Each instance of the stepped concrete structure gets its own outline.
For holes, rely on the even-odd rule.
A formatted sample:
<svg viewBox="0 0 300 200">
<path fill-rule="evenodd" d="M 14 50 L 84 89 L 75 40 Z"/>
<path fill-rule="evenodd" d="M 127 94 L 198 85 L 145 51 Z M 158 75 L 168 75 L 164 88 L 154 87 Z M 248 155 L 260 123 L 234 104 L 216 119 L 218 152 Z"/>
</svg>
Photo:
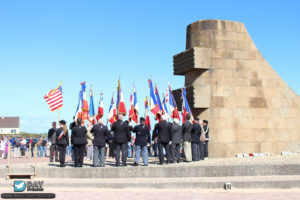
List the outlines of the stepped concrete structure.
<svg viewBox="0 0 300 200">
<path fill-rule="evenodd" d="M 184 75 L 187 92 L 187 97 L 194 116 L 210 121 L 210 138 L 209 149 L 210 157 L 232 157 L 239 153 L 268 152 L 272 154 L 278 154 L 283 151 L 299 151 L 300 137 L 300 98 L 280 77 L 272 68 L 262 56 L 249 35 L 243 23 L 220 20 L 201 20 L 187 26 L 186 50 L 174 56 L 174 75 Z M 181 90 L 175 90 L 174 94 L 177 104 L 181 102 L 180 96 Z"/>
<path fill-rule="evenodd" d="M 48 190 L 49 188 L 62 189 L 72 188 L 74 190 L 82 188 L 97 189 L 114 188 L 112 189 L 125 188 L 169 189 L 172 188 L 176 189 L 180 188 L 193 189 L 207 188 L 216 189 L 222 189 L 226 182 L 230 182 L 233 188 L 237 188 L 285 189 L 300 188 L 300 155 L 292 155 L 288 156 L 255 157 L 241 158 L 212 158 L 204 161 L 189 163 L 184 162 L 179 164 L 159 165 L 157 158 L 149 157 L 149 167 L 142 166 L 136 167 L 132 166 L 134 162 L 132 158 L 129 158 L 128 166 L 124 167 L 114 167 L 114 159 L 107 159 L 105 168 L 94 168 L 91 161 L 86 161 L 82 168 L 73 168 L 74 162 L 70 160 L 66 162 L 66 168 L 59 168 L 59 163 L 55 163 L 39 162 L 36 170 L 31 166 L 25 167 L 25 163 L 15 164 L 11 169 L 11 173 L 16 174 L 27 174 L 36 172 L 36 176 L 31 178 L 35 180 L 39 180 L 44 181 L 44 187 Z M 14 180 L 20 179 L 20 177 L 16 177 L 6 180 L 8 172 L 8 168 L 4 165 L 0 165 L 0 189 L 3 188 L 7 191 L 11 191 Z"/>
</svg>

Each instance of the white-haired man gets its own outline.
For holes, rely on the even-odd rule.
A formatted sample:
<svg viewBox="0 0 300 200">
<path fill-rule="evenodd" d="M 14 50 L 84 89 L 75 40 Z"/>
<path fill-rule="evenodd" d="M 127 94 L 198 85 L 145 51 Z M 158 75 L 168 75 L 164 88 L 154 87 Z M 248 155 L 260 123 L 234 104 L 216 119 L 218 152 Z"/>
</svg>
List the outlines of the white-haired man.
<svg viewBox="0 0 300 200">
<path fill-rule="evenodd" d="M 180 151 L 181 147 L 182 133 L 182 128 L 179 123 L 180 122 L 178 118 L 174 118 L 174 123 L 172 124 L 171 133 L 171 143 L 170 147 L 171 163 L 173 163 L 177 161 L 177 163 L 180 163 Z M 176 156 L 176 161 L 175 159 Z"/>
<path fill-rule="evenodd" d="M 86 156 L 86 160 L 93 160 L 93 142 L 94 138 L 91 132 L 91 130 L 93 126 L 94 125 L 90 122 L 89 121 L 87 128 L 87 144 L 86 148 L 87 152 Z"/>
</svg>

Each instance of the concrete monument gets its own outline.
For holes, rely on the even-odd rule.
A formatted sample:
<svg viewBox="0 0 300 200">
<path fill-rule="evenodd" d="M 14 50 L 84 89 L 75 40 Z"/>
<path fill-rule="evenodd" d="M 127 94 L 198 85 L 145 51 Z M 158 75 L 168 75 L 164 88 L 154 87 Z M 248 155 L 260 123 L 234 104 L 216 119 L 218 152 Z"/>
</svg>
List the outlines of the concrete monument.
<svg viewBox="0 0 300 200">
<path fill-rule="evenodd" d="M 186 39 L 186 50 L 174 56 L 174 75 L 184 75 L 188 100 L 194 116 L 203 119 L 208 119 L 211 132 L 210 136 L 209 151 L 211 157 L 234 157 L 238 153 L 245 153 L 268 152 L 272 154 L 278 154 L 283 151 L 299 151 L 300 137 L 300 98 L 280 77 L 265 60 L 251 39 L 244 25 L 238 22 L 218 20 L 202 20 L 188 25 Z M 179 105 L 180 99 L 180 90 L 175 90 L 174 95 Z"/>
</svg>

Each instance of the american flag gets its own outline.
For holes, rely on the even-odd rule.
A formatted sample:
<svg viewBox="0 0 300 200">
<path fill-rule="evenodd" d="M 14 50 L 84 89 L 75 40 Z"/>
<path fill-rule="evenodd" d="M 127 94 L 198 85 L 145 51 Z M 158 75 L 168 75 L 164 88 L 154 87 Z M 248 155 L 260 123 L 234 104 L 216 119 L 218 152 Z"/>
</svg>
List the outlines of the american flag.
<svg viewBox="0 0 300 200">
<path fill-rule="evenodd" d="M 47 93 L 44 97 L 45 100 L 49 107 L 51 111 L 54 111 L 62 107 L 63 106 L 63 102 L 62 89 L 61 85 Z"/>
</svg>

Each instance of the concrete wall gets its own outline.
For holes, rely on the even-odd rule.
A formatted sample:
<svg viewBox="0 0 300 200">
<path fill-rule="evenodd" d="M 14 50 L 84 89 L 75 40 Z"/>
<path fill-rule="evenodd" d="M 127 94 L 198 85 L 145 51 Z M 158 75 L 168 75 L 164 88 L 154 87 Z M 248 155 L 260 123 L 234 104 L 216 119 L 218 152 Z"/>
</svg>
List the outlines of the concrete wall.
<svg viewBox="0 0 300 200">
<path fill-rule="evenodd" d="M 210 156 L 215 157 L 233 157 L 238 153 L 269 152 L 273 154 L 278 154 L 282 151 L 299 151 L 300 137 L 300 98 L 280 77 L 267 62 L 260 53 L 251 39 L 245 27 L 242 23 L 229 21 L 217 20 L 203 20 L 190 24 L 187 28 L 186 51 L 174 56 L 174 75 L 185 75 L 185 86 L 193 89 L 192 94 L 186 94 L 192 96 L 193 100 L 190 100 L 193 114 L 201 119 L 208 119 L 210 123 L 211 135 L 211 141 L 209 146 Z M 192 64 L 189 60 L 193 60 Z"/>
</svg>

